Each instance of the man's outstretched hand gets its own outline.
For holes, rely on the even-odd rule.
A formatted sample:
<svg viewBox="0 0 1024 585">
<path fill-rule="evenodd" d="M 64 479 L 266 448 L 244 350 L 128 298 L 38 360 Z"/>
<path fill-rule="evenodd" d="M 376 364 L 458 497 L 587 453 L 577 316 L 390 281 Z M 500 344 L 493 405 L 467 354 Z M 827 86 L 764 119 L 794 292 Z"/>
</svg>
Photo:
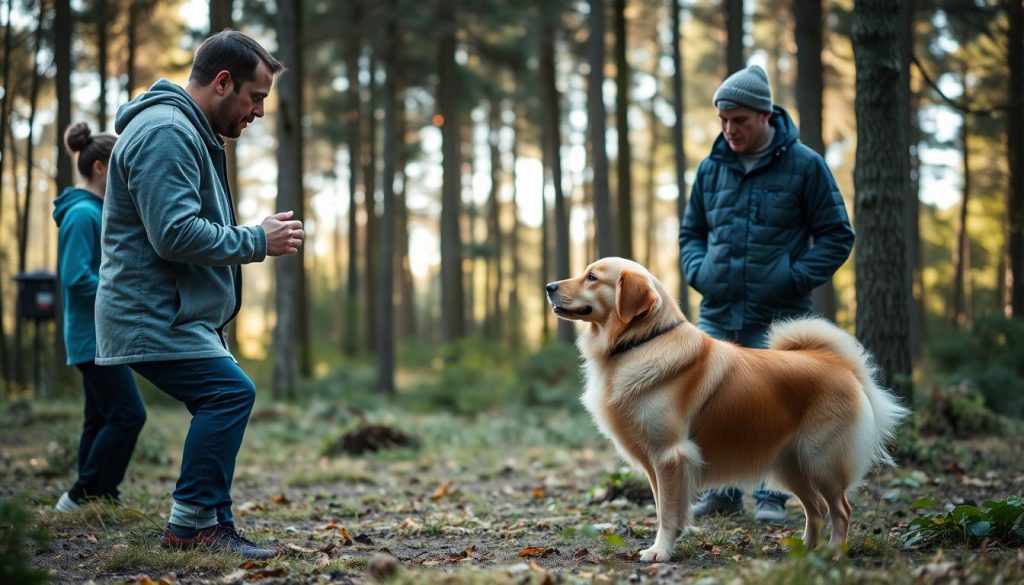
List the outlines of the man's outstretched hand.
<svg viewBox="0 0 1024 585">
<path fill-rule="evenodd" d="M 274 214 L 265 218 L 261 225 L 266 235 L 267 247 L 267 256 L 278 256 L 295 254 L 301 246 L 304 238 L 304 232 L 301 221 L 289 220 L 293 215 L 293 211 L 287 211 Z"/>
</svg>

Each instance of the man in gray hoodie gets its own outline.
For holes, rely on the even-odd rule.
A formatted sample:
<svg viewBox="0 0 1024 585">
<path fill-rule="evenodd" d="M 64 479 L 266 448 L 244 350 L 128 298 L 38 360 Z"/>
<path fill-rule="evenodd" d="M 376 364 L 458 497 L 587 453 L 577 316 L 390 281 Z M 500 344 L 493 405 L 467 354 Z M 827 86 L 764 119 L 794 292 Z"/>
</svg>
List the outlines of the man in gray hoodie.
<svg viewBox="0 0 1024 585">
<path fill-rule="evenodd" d="M 236 552 L 247 558 L 267 558 L 277 553 L 274 549 L 261 547 L 238 535 L 232 520 L 230 491 L 235 462 L 255 396 L 255 386 L 234 360 L 224 338 L 224 327 L 237 315 L 241 302 L 241 265 L 297 252 L 304 238 L 301 222 L 290 220 L 292 211 L 270 215 L 260 225 L 238 226 L 226 174 L 224 138 L 237 138 L 248 124 L 264 114 L 264 101 L 283 66 L 254 40 L 237 31 L 226 30 L 205 40 L 196 52 L 188 84 L 184 89 L 163 79 L 119 110 L 114 125 L 120 137 L 112 153 L 102 221 L 100 280 L 96 299 L 97 365 L 126 364 L 187 407 L 193 417 L 184 445 L 181 468 L 162 545 L 168 548 L 205 547 Z"/>
</svg>

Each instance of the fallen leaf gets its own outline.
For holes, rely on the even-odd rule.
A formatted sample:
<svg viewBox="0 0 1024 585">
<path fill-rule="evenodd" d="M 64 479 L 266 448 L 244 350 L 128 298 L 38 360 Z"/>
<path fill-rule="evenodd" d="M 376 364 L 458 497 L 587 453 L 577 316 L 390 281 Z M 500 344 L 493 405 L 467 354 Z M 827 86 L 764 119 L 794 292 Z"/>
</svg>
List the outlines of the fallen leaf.
<svg viewBox="0 0 1024 585">
<path fill-rule="evenodd" d="M 318 529 L 318 530 L 325 531 L 334 530 L 338 529 L 338 524 L 334 522 L 333 522 L 326 524 Z"/>
<path fill-rule="evenodd" d="M 517 557 L 523 557 L 527 558 L 542 557 L 552 554 L 559 554 L 557 549 L 550 547 L 526 547 L 517 554 Z"/>
<path fill-rule="evenodd" d="M 288 506 L 292 503 L 282 492 L 272 497 L 269 502 L 270 503 L 284 506 Z"/>
<path fill-rule="evenodd" d="M 97 543 L 98 541 L 97 537 L 95 535 L 91 534 L 85 534 L 83 536 L 86 541 L 93 543 Z"/>
<path fill-rule="evenodd" d="M 448 494 L 450 485 L 449 481 L 443 481 L 440 485 L 431 496 L 431 499 L 435 500 L 435 501 L 439 500 Z"/>
<path fill-rule="evenodd" d="M 244 579 L 247 573 L 244 569 L 237 569 L 226 575 L 221 578 L 221 583 L 228 585 L 240 582 Z"/>
<path fill-rule="evenodd" d="M 283 545 L 283 548 L 288 552 L 302 554 L 309 554 L 319 552 L 318 550 L 303 547 L 290 543 Z"/>
<path fill-rule="evenodd" d="M 315 561 L 317 565 L 321 567 L 325 567 L 330 564 L 331 561 L 329 555 L 325 552 L 322 551 L 317 553 Z"/>
<path fill-rule="evenodd" d="M 351 546 L 353 542 L 349 532 L 344 526 L 340 526 L 338 530 L 342 539 L 342 543 L 347 546 Z"/>
<path fill-rule="evenodd" d="M 547 572 L 544 568 L 538 565 L 535 561 L 531 560 L 529 563 L 530 568 L 535 571 L 546 574 Z"/>
<path fill-rule="evenodd" d="M 288 570 L 283 567 L 276 567 L 272 568 L 268 568 L 253 572 L 248 575 L 249 580 L 255 581 L 267 578 L 276 577 L 284 577 L 289 575 Z"/>
<path fill-rule="evenodd" d="M 545 493 L 543 488 L 538 488 L 534 490 L 534 495 L 533 493 L 534 498 L 541 499 L 545 497 Z"/>
<path fill-rule="evenodd" d="M 126 582 L 126 584 L 139 585 L 158 585 L 148 575 L 140 574 L 135 576 Z"/>
</svg>

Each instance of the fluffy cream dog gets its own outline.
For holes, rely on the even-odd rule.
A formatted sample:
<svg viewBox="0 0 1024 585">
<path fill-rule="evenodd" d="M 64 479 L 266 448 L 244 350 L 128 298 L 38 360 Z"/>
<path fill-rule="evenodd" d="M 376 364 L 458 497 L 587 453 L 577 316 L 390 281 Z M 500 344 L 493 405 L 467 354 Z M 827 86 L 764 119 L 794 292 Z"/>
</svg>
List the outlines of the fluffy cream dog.
<svg viewBox="0 0 1024 585">
<path fill-rule="evenodd" d="M 871 357 L 853 337 L 823 319 L 802 319 L 776 323 L 769 336 L 770 350 L 753 350 L 713 339 L 688 322 L 663 285 L 638 263 L 619 258 L 606 258 L 591 264 L 581 276 L 547 284 L 547 296 L 557 317 L 587 323 L 577 342 L 584 359 L 586 386 L 582 401 L 599 427 L 626 460 L 646 473 L 656 500 L 658 529 L 654 544 L 640 553 L 642 561 L 668 561 L 678 537 L 689 523 L 689 502 L 699 488 L 736 482 L 754 484 L 766 477 L 773 485 L 791 491 L 803 505 L 806 518 L 804 542 L 812 547 L 825 517 L 831 521 L 831 544 L 837 547 L 845 541 L 852 509 L 845 495 L 877 463 L 893 464 L 885 446 L 898 423 L 910 412 L 875 382 Z"/>
</svg>

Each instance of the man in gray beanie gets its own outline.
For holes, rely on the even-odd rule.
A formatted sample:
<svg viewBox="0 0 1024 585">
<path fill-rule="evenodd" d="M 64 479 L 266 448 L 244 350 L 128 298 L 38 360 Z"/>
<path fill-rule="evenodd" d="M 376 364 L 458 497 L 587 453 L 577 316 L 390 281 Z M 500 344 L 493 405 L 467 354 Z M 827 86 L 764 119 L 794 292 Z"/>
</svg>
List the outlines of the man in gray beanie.
<svg viewBox="0 0 1024 585">
<path fill-rule="evenodd" d="M 827 281 L 848 257 L 855 238 L 841 194 L 822 156 L 798 141 L 798 131 L 787 111 L 774 104 L 766 72 L 755 64 L 729 75 L 712 97 L 723 129 L 708 157 L 700 163 L 680 232 L 681 268 L 689 284 L 703 295 L 698 326 L 713 337 L 753 348 L 767 348 L 768 329 L 774 320 L 798 317 L 811 311 L 811 290 Z M 706 491 L 692 510 L 693 518 L 715 514 L 731 515 L 743 511 L 742 490 L 736 486 Z M 786 494 L 766 490 L 763 485 L 754 491 L 756 521 L 784 522 Z"/>
</svg>

